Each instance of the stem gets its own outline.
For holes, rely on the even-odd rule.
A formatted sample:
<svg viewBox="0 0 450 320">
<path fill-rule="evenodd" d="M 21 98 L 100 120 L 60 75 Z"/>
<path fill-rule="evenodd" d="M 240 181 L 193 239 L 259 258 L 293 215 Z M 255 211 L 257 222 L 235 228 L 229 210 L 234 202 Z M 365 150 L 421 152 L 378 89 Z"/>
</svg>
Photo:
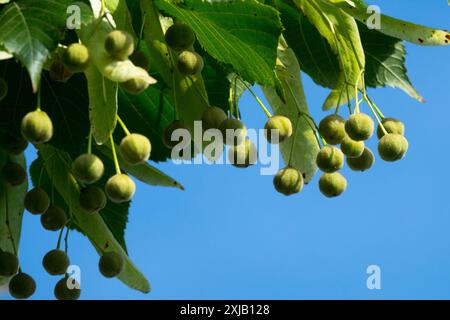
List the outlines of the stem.
<svg viewBox="0 0 450 320">
<path fill-rule="evenodd" d="M 382 119 L 386 118 L 385 117 L 383 113 L 381 111 L 376 105 L 368 96 L 366 96 L 367 100 L 366 101 L 370 102 L 377 112 Z"/>
<path fill-rule="evenodd" d="M 65 240 L 64 238 L 65 246 L 65 253 L 68 254 L 68 240 L 69 232 L 70 230 L 68 226 L 66 229 Z"/>
<path fill-rule="evenodd" d="M 250 86 L 246 85 L 248 84 L 240 78 L 239 78 L 240 80 L 244 85 L 250 92 L 258 103 L 263 110 L 267 116 L 269 118 L 273 117 L 272 116 L 268 109 L 267 109 L 263 103 L 253 90 L 252 90 Z"/>
<path fill-rule="evenodd" d="M 90 129 L 88 139 L 88 154 L 91 154 L 92 152 L 92 127 L 90 127 Z"/>
<path fill-rule="evenodd" d="M 39 86 L 37 94 L 37 104 L 36 109 L 37 111 L 41 111 L 41 84 L 39 84 Z"/>
<path fill-rule="evenodd" d="M 234 112 L 234 108 L 233 93 L 233 88 L 230 84 L 229 93 L 229 100 L 228 98 L 230 110 L 230 116 L 232 117 Z"/>
<path fill-rule="evenodd" d="M 57 248 L 55 249 L 59 249 L 60 247 L 61 242 L 62 238 L 62 234 L 63 234 L 64 229 L 63 227 L 60 231 L 58 238 L 57 244 Z"/>
<path fill-rule="evenodd" d="M 121 174 L 121 171 L 119 163 L 116 152 L 115 147 L 114 140 L 111 132 L 110 134 L 110 138 L 111 146 L 113 157 L 116 173 L 117 174 Z"/>
<path fill-rule="evenodd" d="M 130 132 L 123 121 L 119 116 L 117 113 L 116 116 L 117 120 L 124 131 L 126 135 L 130 135 L 131 134 Z"/>
<path fill-rule="evenodd" d="M 191 82 L 194 87 L 200 96 L 207 106 L 209 106 L 209 102 L 207 98 L 204 96 L 202 91 L 200 90 L 196 81 L 194 81 L 193 76 L 188 76 L 188 78 Z"/>
<path fill-rule="evenodd" d="M 384 127 L 384 126 L 380 120 L 376 112 L 371 103 L 371 101 L 370 103 L 368 99 L 367 101 L 367 105 L 368 104 L 371 110 L 371 111 L 376 119 L 376 120 L 378 124 L 381 128 L 384 134 L 384 135 L 388 134 L 388 133 Z"/>
<path fill-rule="evenodd" d="M 5 223 L 6 223 L 12 246 L 13 250 L 13 252 L 17 258 L 18 254 L 16 247 L 15 242 L 10 225 L 9 216 L 9 204 L 8 200 L 6 202 L 6 219 Z M 5 194 L 7 199 L 8 199 L 8 192 L 7 188 L 5 188 Z"/>
</svg>

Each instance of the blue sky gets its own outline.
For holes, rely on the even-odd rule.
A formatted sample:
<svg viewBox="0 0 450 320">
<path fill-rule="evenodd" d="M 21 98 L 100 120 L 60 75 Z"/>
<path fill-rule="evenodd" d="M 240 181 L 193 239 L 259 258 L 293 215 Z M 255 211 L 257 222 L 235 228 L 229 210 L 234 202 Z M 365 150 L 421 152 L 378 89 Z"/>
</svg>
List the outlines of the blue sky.
<svg viewBox="0 0 450 320">
<path fill-rule="evenodd" d="M 153 291 L 147 295 L 131 290 L 116 279 L 109 280 L 102 277 L 97 270 L 98 256 L 85 237 L 71 232 L 70 243 L 71 262 L 80 266 L 82 271 L 82 299 L 305 299 L 318 298 L 333 299 L 450 298 L 450 204 L 448 200 L 448 182 L 450 171 L 444 167 L 450 155 L 450 144 L 448 138 L 449 100 L 449 48 L 418 47 L 407 43 L 409 76 L 427 102 L 421 105 L 397 89 L 369 90 L 370 94 L 386 115 L 402 119 L 407 127 L 406 135 L 410 143 L 408 155 L 403 161 L 392 164 L 377 160 L 373 169 L 364 173 L 356 173 L 343 169 L 349 185 L 345 195 L 335 199 L 327 199 L 320 194 L 317 185 L 318 175 L 298 196 L 284 197 L 274 191 L 271 176 L 260 176 L 258 167 L 240 170 L 230 166 L 176 166 L 169 163 L 157 166 L 185 184 L 186 191 L 146 186 L 139 184 L 130 215 L 126 235 L 130 256 L 151 282 Z M 38 287 L 34 299 L 52 299 L 54 286 L 58 279 L 47 275 L 42 268 L 41 260 L 45 253 L 55 246 L 57 234 L 43 231 L 37 218 L 26 213 L 24 219 L 21 258 L 24 269 L 35 277 Z M 450 9 L 445 1 L 377 1 L 384 13 L 435 27 L 449 28 Z M 325 115 L 320 108 L 328 92 L 314 85 L 308 77 L 303 76 L 309 108 L 317 120 Z M 241 99 L 241 110 L 248 127 L 263 127 L 265 116 L 248 93 Z M 366 286 L 366 267 L 377 264 L 381 269 L 381 290 L 368 290 Z M 376 149 L 375 139 L 368 146 Z"/>
</svg>

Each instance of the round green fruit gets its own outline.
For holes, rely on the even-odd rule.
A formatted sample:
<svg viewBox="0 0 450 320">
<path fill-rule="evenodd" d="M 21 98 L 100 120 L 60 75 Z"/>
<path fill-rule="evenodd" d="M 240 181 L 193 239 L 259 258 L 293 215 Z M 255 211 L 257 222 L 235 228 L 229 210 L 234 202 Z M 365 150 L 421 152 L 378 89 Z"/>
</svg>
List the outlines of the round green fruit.
<svg viewBox="0 0 450 320">
<path fill-rule="evenodd" d="M 363 141 L 356 141 L 347 136 L 342 140 L 340 147 L 343 154 L 349 158 L 356 158 L 361 156 L 364 151 L 365 145 Z"/>
<path fill-rule="evenodd" d="M 91 184 L 96 182 L 103 176 L 104 172 L 104 165 L 101 159 L 95 155 L 86 153 L 81 155 L 76 158 L 72 164 L 72 172 L 76 179 L 82 183 Z"/>
<path fill-rule="evenodd" d="M 29 191 L 26 195 L 24 201 L 24 205 L 27 211 L 31 213 L 36 215 L 45 213 L 45 211 L 49 208 L 50 204 L 50 199 L 46 191 L 40 187 L 36 187 Z"/>
<path fill-rule="evenodd" d="M 379 141 L 378 147 L 378 151 L 380 156 L 383 160 L 391 162 L 399 160 L 403 158 L 407 151 L 409 145 L 407 139 L 403 135 L 392 133 L 390 133 L 383 136 Z"/>
<path fill-rule="evenodd" d="M 50 118 L 45 111 L 37 110 L 27 113 L 29 114 L 25 115 L 21 122 L 21 132 L 24 138 L 30 142 L 36 144 L 42 144 L 49 141 L 53 135 L 53 126 L 52 122 Z"/>
<path fill-rule="evenodd" d="M 200 55 L 195 52 L 187 51 L 182 51 L 178 56 L 177 63 L 177 67 L 180 73 L 184 75 L 188 75 L 189 76 L 199 74 L 203 70 L 204 64 L 203 59 Z"/>
<path fill-rule="evenodd" d="M 41 223 L 44 228 L 45 229 L 51 231 L 57 231 L 63 228 L 67 222 L 67 217 L 65 212 L 61 208 L 51 205 L 44 214 L 41 215 Z"/>
<path fill-rule="evenodd" d="M 166 30 L 165 36 L 165 40 L 168 46 L 173 49 L 177 51 L 184 50 L 190 48 L 194 44 L 195 40 L 195 35 L 192 29 L 188 25 L 181 23 L 175 23 Z"/>
<path fill-rule="evenodd" d="M 8 93 L 8 85 L 4 78 L 0 78 L 0 101 L 4 99 Z"/>
<path fill-rule="evenodd" d="M 89 186 L 81 190 L 79 200 L 81 207 L 89 213 L 93 213 L 97 212 L 102 209 L 106 206 L 107 202 L 106 196 L 103 190 L 98 187 L 94 186 Z"/>
<path fill-rule="evenodd" d="M 28 145 L 28 142 L 20 135 L 0 134 L 0 149 L 12 155 L 19 155 L 24 152 Z"/>
<path fill-rule="evenodd" d="M 90 56 L 89 51 L 87 47 L 79 43 L 74 43 L 70 45 L 64 52 L 62 56 L 62 60 L 64 64 L 69 71 L 73 73 L 82 72 L 86 69 L 89 64 L 90 60 Z"/>
<path fill-rule="evenodd" d="M 363 152 L 361 156 L 354 158 L 347 158 L 347 163 L 350 168 L 351 169 L 355 171 L 364 171 L 370 169 L 373 165 L 375 161 L 375 158 L 372 152 L 369 148 L 365 147 Z"/>
<path fill-rule="evenodd" d="M 78 300 L 81 294 L 81 290 L 79 289 L 79 285 L 76 281 L 76 280 L 70 277 L 66 276 L 65 277 L 59 280 L 56 285 L 54 289 L 54 294 L 56 299 L 59 300 Z M 74 288 L 69 288 L 68 282 L 69 283 L 70 282 L 71 283 L 71 287 L 73 287 Z"/>
<path fill-rule="evenodd" d="M 179 129 L 181 130 L 185 130 L 189 133 L 189 129 L 185 126 L 183 121 L 181 120 L 174 120 L 174 121 L 164 128 L 162 137 L 164 145 L 168 148 L 171 149 L 181 142 L 181 140 L 174 140 L 175 137 L 172 137 L 175 131 Z"/>
<path fill-rule="evenodd" d="M 362 113 L 358 113 L 356 114 L 352 114 L 346 122 L 345 125 L 345 130 L 350 138 L 356 141 L 362 141 L 367 140 L 373 135 L 374 127 L 374 123 L 371 117 L 366 114 Z"/>
<path fill-rule="evenodd" d="M 202 122 L 202 127 L 204 131 L 208 130 L 209 129 L 218 129 L 223 121 L 227 119 L 227 114 L 221 108 L 213 106 L 211 106 L 204 111 L 201 118 Z"/>
<path fill-rule="evenodd" d="M 51 275 L 61 275 L 66 273 L 68 266 L 69 268 L 70 262 L 69 258 L 63 250 L 55 249 L 48 252 L 44 257 L 42 262 L 45 270 Z"/>
<path fill-rule="evenodd" d="M 143 92 L 149 87 L 149 83 L 144 79 L 140 78 L 134 78 L 122 83 L 121 82 L 121 87 L 129 93 L 137 95 Z"/>
<path fill-rule="evenodd" d="M 146 54 L 143 52 L 139 50 L 136 50 L 129 58 L 133 63 L 136 66 L 141 68 L 145 70 L 148 70 L 149 68 L 149 60 Z"/>
<path fill-rule="evenodd" d="M 25 273 L 18 273 L 10 280 L 9 285 L 9 292 L 14 298 L 19 299 L 26 299 L 32 296 L 36 289 L 36 283 L 32 277 Z"/>
<path fill-rule="evenodd" d="M 289 138 L 293 134 L 293 129 L 292 124 L 289 118 L 282 116 L 276 115 L 278 116 L 273 116 L 266 122 L 264 134 L 269 143 L 276 143 L 276 140 L 278 140 L 278 142 L 282 142 Z M 278 133 L 278 139 L 273 139 L 276 137 L 271 135 L 274 133 Z"/>
<path fill-rule="evenodd" d="M 300 171 L 291 167 L 287 167 L 280 170 L 274 177 L 273 183 L 275 188 L 278 192 L 283 194 L 287 196 L 298 193 L 302 190 L 304 183 L 303 177 Z"/>
<path fill-rule="evenodd" d="M 246 168 L 250 166 L 255 164 L 257 160 L 257 149 L 255 145 L 250 140 L 246 139 L 244 142 L 236 146 L 231 147 L 228 151 L 228 159 L 232 165 L 238 168 Z"/>
<path fill-rule="evenodd" d="M 105 186 L 105 190 L 108 197 L 112 202 L 117 203 L 121 203 L 126 202 L 131 200 L 134 195 L 135 191 L 135 184 L 129 176 L 125 174 L 117 174 L 111 177 L 110 177 Z"/>
<path fill-rule="evenodd" d="M 5 181 L 12 186 L 17 186 L 22 184 L 26 181 L 27 177 L 27 174 L 24 168 L 20 165 L 16 163 L 12 162 L 7 162 L 4 166 L 2 170 L 2 174 Z"/>
<path fill-rule="evenodd" d="M 118 60 L 126 60 L 133 52 L 135 48 L 134 41 L 133 37 L 129 33 L 125 31 L 120 30 L 116 30 L 111 32 L 107 35 L 104 45 L 106 51 L 114 58 Z"/>
<path fill-rule="evenodd" d="M 346 135 L 345 130 L 345 120 L 340 116 L 336 114 L 332 114 L 327 116 L 320 121 L 319 126 L 319 131 L 320 135 L 324 138 L 327 143 L 332 145 L 336 145 L 342 142 Z"/>
<path fill-rule="evenodd" d="M 0 251 L 0 276 L 3 277 L 9 277 L 17 273 L 19 266 L 19 262 L 17 256 L 9 252 L 4 251 Z"/>
<path fill-rule="evenodd" d="M 224 143 L 231 146 L 236 146 L 240 144 L 246 140 L 247 130 L 244 124 L 240 120 L 231 118 L 227 118 L 220 124 L 219 129 L 222 134 L 224 139 Z"/>
<path fill-rule="evenodd" d="M 384 118 L 382 121 L 383 126 L 387 132 L 388 133 L 393 133 L 397 134 L 404 135 L 405 129 L 404 123 L 399 120 L 394 118 Z M 381 127 L 381 126 L 378 125 L 377 130 L 377 136 L 380 140 L 384 135 L 384 133 Z"/>
<path fill-rule="evenodd" d="M 329 198 L 338 196 L 342 194 L 346 189 L 347 185 L 347 181 L 343 175 L 338 172 L 328 173 L 323 174 L 319 180 L 319 188 L 322 194 Z"/>
<path fill-rule="evenodd" d="M 107 252 L 105 252 L 102 256 L 99 261 L 99 269 L 102 275 L 107 278 L 112 278 L 118 276 L 122 271 L 124 267 L 124 261 L 121 255 L 115 252 L 111 251 Z"/>
<path fill-rule="evenodd" d="M 148 138 L 143 135 L 134 133 L 128 135 L 123 138 L 120 144 L 119 151 L 123 159 L 128 163 L 132 165 L 136 165 L 144 162 L 148 160 L 150 156 L 151 150 L 151 144 Z"/>
<path fill-rule="evenodd" d="M 327 173 L 331 173 L 335 172 L 339 170 L 343 167 L 344 161 L 344 156 L 341 150 L 333 146 L 327 145 L 320 150 L 317 155 L 316 159 L 316 163 L 320 170 Z"/>
</svg>

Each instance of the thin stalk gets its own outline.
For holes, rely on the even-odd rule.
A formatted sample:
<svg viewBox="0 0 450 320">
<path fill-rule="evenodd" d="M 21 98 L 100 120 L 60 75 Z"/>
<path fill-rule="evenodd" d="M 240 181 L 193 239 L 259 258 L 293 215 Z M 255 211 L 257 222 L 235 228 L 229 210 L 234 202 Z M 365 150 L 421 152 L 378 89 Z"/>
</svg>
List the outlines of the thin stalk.
<svg viewBox="0 0 450 320">
<path fill-rule="evenodd" d="M 259 105 L 263 110 L 267 116 L 269 118 L 273 117 L 272 116 L 270 112 L 265 106 L 258 96 L 256 94 L 251 88 L 251 87 L 247 85 L 247 83 L 241 79 L 240 80 L 249 91 L 255 99 Z"/>
<path fill-rule="evenodd" d="M 110 138 L 111 146 L 113 157 L 115 169 L 117 174 L 121 174 L 121 171 L 115 148 L 114 140 L 111 132 L 110 134 Z"/>
<path fill-rule="evenodd" d="M 117 113 L 116 116 L 117 120 L 122 128 L 126 135 L 130 135 L 131 134 L 130 132 L 123 121 Z"/>
</svg>

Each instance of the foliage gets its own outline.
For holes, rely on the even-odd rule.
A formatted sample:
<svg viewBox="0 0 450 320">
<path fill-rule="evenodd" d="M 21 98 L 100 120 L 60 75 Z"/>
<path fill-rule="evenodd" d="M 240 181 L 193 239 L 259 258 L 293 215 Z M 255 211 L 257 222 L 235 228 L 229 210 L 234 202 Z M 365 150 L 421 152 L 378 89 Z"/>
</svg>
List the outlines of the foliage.
<svg viewBox="0 0 450 320">
<path fill-rule="evenodd" d="M 388 133 L 381 122 L 385 116 L 366 93 L 366 87 L 398 87 L 418 101 L 424 100 L 409 80 L 405 64 L 406 54 L 403 40 L 422 45 L 447 45 L 450 41 L 450 32 L 417 25 L 381 14 L 381 29 L 369 29 L 367 22 L 371 17 L 363 0 L 139 0 L 82 0 L 0 1 L 0 84 L 6 83 L 0 94 L 0 141 L 6 141 L 12 137 L 21 137 L 20 124 L 23 116 L 37 108 L 46 112 L 53 121 L 53 137 L 48 143 L 35 146 L 39 156 L 28 168 L 33 186 L 43 188 L 51 197 L 51 202 L 64 210 L 68 216 L 67 230 L 76 230 L 86 235 L 101 257 L 106 251 L 116 251 L 125 264 L 118 278 L 132 288 L 145 292 L 151 290 L 148 282 L 127 256 L 125 237 L 130 202 L 116 203 L 109 201 L 99 213 L 89 214 L 80 205 L 78 200 L 83 184 L 76 181 L 71 171 L 71 164 L 80 154 L 92 152 L 100 158 L 105 168 L 103 178 L 93 184 L 103 188 L 109 177 L 119 172 L 127 174 L 149 185 L 172 187 L 184 190 L 181 184 L 147 162 L 131 165 L 120 155 L 120 140 L 130 132 L 144 134 L 151 142 L 151 161 L 155 163 L 169 160 L 172 150 L 164 144 L 165 130 L 174 120 L 179 120 L 192 134 L 203 113 L 209 106 L 216 106 L 227 112 L 229 117 L 240 119 L 239 99 L 245 90 L 250 90 L 267 115 L 272 115 L 251 88 L 260 85 L 274 115 L 285 117 L 292 123 L 292 132 L 280 145 L 281 154 L 293 177 L 302 177 L 307 184 L 317 171 L 316 156 L 326 142 L 318 131 L 318 126 L 309 113 L 301 78 L 301 70 L 318 84 L 332 90 L 323 105 L 324 110 L 334 109 L 338 113 L 342 105 L 348 105 L 350 113 L 360 113 L 359 105 L 363 100 L 367 103 L 379 125 L 379 138 Z M 17 186 L 8 185 L 0 176 L 0 249 L 11 252 L 18 251 L 27 183 Z M 174 22 L 186 24 L 196 35 L 195 44 L 182 50 L 195 51 L 200 55 L 202 71 L 191 75 L 184 75 L 177 67 L 178 51 L 168 46 L 165 40 L 165 32 Z M 151 66 L 142 68 L 132 55 L 115 59 L 104 47 L 104 38 L 115 29 L 123 30 L 134 39 L 136 49 L 149 60 Z M 80 42 L 89 50 L 89 65 L 75 74 L 65 66 L 61 58 L 69 44 Z M 332 172 L 321 177 L 321 190 L 328 198 L 344 192 L 347 181 L 340 174 Z M 8 162 L 15 162 L 26 168 L 24 154 L 13 154 L 3 145 L 4 150 L 0 150 L 0 169 Z M 397 148 L 403 156 L 407 149 L 407 140 L 399 136 Z M 78 29 L 69 28 L 68 22 L 79 17 Z M 138 92 L 130 92 L 130 85 L 138 86 Z M 285 195 L 300 192 L 297 187 Z M 0 286 L 9 279 L 0 277 Z M 200 152 L 198 143 L 193 151 Z"/>
</svg>

